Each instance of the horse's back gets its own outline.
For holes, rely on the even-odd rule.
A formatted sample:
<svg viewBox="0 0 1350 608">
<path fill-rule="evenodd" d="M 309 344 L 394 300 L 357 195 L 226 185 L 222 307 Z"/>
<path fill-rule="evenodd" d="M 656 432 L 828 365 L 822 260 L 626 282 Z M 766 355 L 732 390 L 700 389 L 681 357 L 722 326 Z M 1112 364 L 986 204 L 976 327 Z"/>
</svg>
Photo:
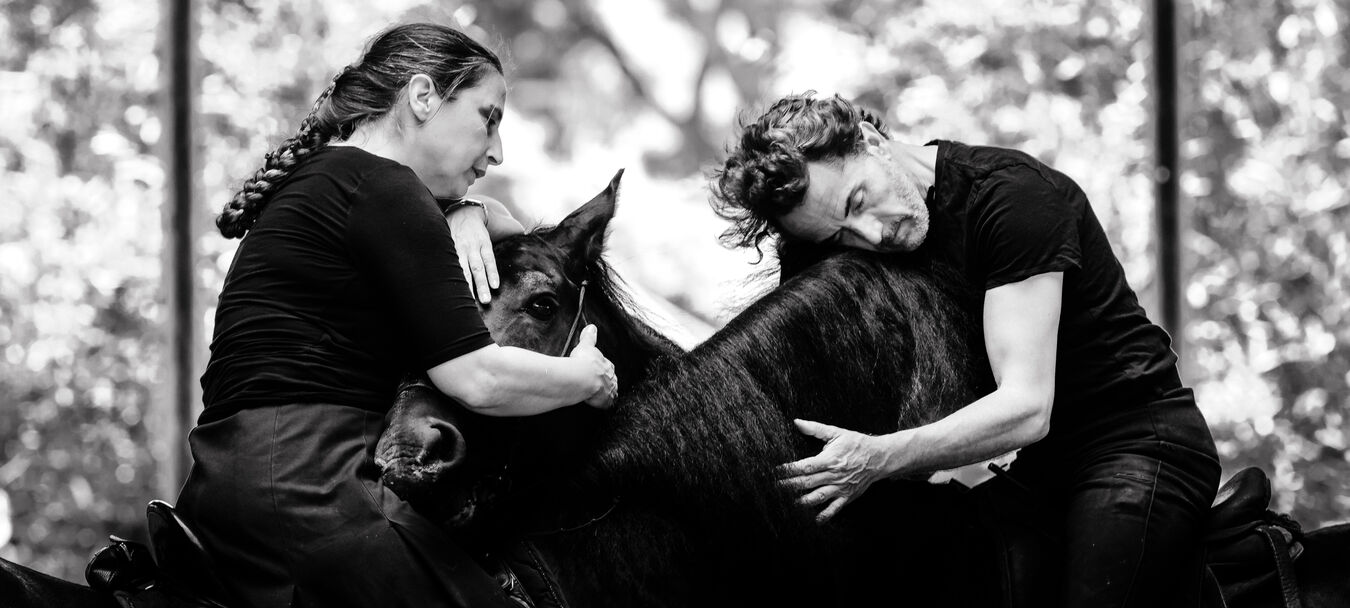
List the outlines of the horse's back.
<svg viewBox="0 0 1350 608">
<path fill-rule="evenodd" d="M 1303 553 L 1295 563 L 1297 577 L 1302 593 L 1303 604 L 1307 608 L 1338 607 L 1350 606 L 1350 522 L 1310 531 L 1301 539 L 1304 549 Z"/>
<path fill-rule="evenodd" d="M 117 608 L 118 604 L 110 594 L 93 590 L 86 586 L 63 580 L 0 558 L 0 604 L 7 608 Z"/>
</svg>

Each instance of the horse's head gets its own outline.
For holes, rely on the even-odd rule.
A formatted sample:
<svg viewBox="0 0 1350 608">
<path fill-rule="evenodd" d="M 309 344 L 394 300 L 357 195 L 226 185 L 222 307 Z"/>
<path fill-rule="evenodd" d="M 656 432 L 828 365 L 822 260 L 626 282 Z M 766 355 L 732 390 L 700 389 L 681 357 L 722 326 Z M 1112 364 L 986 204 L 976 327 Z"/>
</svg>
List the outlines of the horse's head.
<svg viewBox="0 0 1350 608">
<path fill-rule="evenodd" d="M 599 297 L 599 261 L 603 251 L 606 228 L 615 211 L 617 190 L 623 171 L 619 170 L 607 188 L 569 215 L 554 228 L 537 230 L 507 239 L 493 246 L 502 283 L 491 304 L 484 309 L 484 319 L 496 342 L 501 345 L 518 347 L 554 355 L 565 355 L 586 321 L 602 322 L 585 316 L 586 305 Z"/>
<path fill-rule="evenodd" d="M 385 484 L 422 509 L 457 527 L 473 523 L 482 506 L 496 504 L 503 493 L 548 492 L 538 488 L 556 483 L 592 438 L 600 412 L 587 406 L 574 406 L 527 418 L 492 418 L 472 412 L 427 387 L 409 392 L 407 386 L 389 414 L 377 453 Z M 615 211 L 620 170 L 606 188 L 555 226 L 512 237 L 493 245 L 501 282 L 491 304 L 483 308 L 485 321 L 496 343 L 554 355 L 565 355 L 587 322 L 599 327 L 598 347 L 614 361 L 621 385 L 649 361 L 654 352 L 670 345 L 638 326 L 616 301 L 619 297 L 601 257 L 607 227 Z"/>
</svg>

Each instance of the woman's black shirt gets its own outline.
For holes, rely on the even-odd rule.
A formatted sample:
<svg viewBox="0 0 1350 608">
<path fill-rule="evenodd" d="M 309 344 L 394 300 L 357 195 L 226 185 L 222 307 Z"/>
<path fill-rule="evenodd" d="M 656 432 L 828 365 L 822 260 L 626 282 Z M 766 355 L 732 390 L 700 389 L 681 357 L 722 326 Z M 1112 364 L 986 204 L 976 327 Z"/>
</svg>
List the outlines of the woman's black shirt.
<svg viewBox="0 0 1350 608">
<path fill-rule="evenodd" d="M 353 147 L 326 147 L 306 157 L 282 185 L 240 245 L 226 278 L 216 313 L 210 360 L 202 379 L 205 408 L 200 422 L 215 421 L 243 408 L 307 402 L 355 406 L 377 412 L 388 410 L 401 375 L 412 370 L 424 370 L 492 343 L 460 269 L 449 229 L 431 193 L 408 167 Z"/>
</svg>

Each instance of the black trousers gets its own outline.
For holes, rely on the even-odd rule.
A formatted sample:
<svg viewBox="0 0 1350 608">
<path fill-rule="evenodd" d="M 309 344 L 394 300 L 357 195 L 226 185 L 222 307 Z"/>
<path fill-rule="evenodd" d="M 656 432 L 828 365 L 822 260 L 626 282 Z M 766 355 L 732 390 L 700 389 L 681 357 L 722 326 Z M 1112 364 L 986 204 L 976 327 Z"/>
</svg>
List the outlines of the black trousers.
<svg viewBox="0 0 1350 608">
<path fill-rule="evenodd" d="M 1214 443 L 1189 389 L 1176 387 L 1143 406 L 1121 408 L 1029 449 L 1011 466 L 1011 477 L 1031 491 L 1023 500 L 1037 507 L 1026 510 L 1048 534 L 1038 537 L 1050 547 L 1042 553 L 1048 566 L 1029 574 L 1038 590 L 1036 605 L 1111 607 L 1198 606 L 1203 569 L 1201 543 L 1220 474 Z"/>
<path fill-rule="evenodd" d="M 354 607 L 383 606 L 453 607 L 511 606 L 492 579 L 440 529 L 380 484 L 372 456 L 384 423 L 381 415 L 353 407 L 319 404 L 296 404 L 240 411 L 224 419 L 195 427 L 189 438 L 195 463 L 178 500 L 177 510 L 190 522 L 217 563 L 219 577 L 244 604 L 258 608 L 297 606 Z"/>
</svg>

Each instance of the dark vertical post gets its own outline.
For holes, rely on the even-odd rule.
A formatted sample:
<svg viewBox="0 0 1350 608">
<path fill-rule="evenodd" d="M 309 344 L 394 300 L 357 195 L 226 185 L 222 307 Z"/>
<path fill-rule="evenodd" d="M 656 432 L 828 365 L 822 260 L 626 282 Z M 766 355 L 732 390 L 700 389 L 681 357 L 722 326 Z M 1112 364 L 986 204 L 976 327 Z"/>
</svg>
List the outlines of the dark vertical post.
<svg viewBox="0 0 1350 608">
<path fill-rule="evenodd" d="M 193 409 L 197 323 L 195 296 L 193 199 L 195 171 L 192 119 L 193 115 L 193 52 L 196 43 L 191 0 L 164 0 L 166 31 L 167 98 L 166 103 L 167 135 L 165 147 L 166 193 L 163 209 L 166 240 L 164 284 L 169 310 L 167 377 L 170 386 L 166 387 L 166 441 L 160 491 L 169 493 L 166 498 L 171 499 L 186 476 L 190 458 L 186 442 L 186 430 L 191 423 Z"/>
<path fill-rule="evenodd" d="M 1176 8 L 1173 0 L 1154 0 L 1154 52 L 1156 128 L 1156 172 L 1157 194 L 1155 211 L 1158 260 L 1157 271 L 1158 275 L 1161 324 L 1173 337 L 1173 348 L 1180 356 L 1184 340 L 1182 311 L 1180 237 L 1179 150 Z"/>
</svg>

